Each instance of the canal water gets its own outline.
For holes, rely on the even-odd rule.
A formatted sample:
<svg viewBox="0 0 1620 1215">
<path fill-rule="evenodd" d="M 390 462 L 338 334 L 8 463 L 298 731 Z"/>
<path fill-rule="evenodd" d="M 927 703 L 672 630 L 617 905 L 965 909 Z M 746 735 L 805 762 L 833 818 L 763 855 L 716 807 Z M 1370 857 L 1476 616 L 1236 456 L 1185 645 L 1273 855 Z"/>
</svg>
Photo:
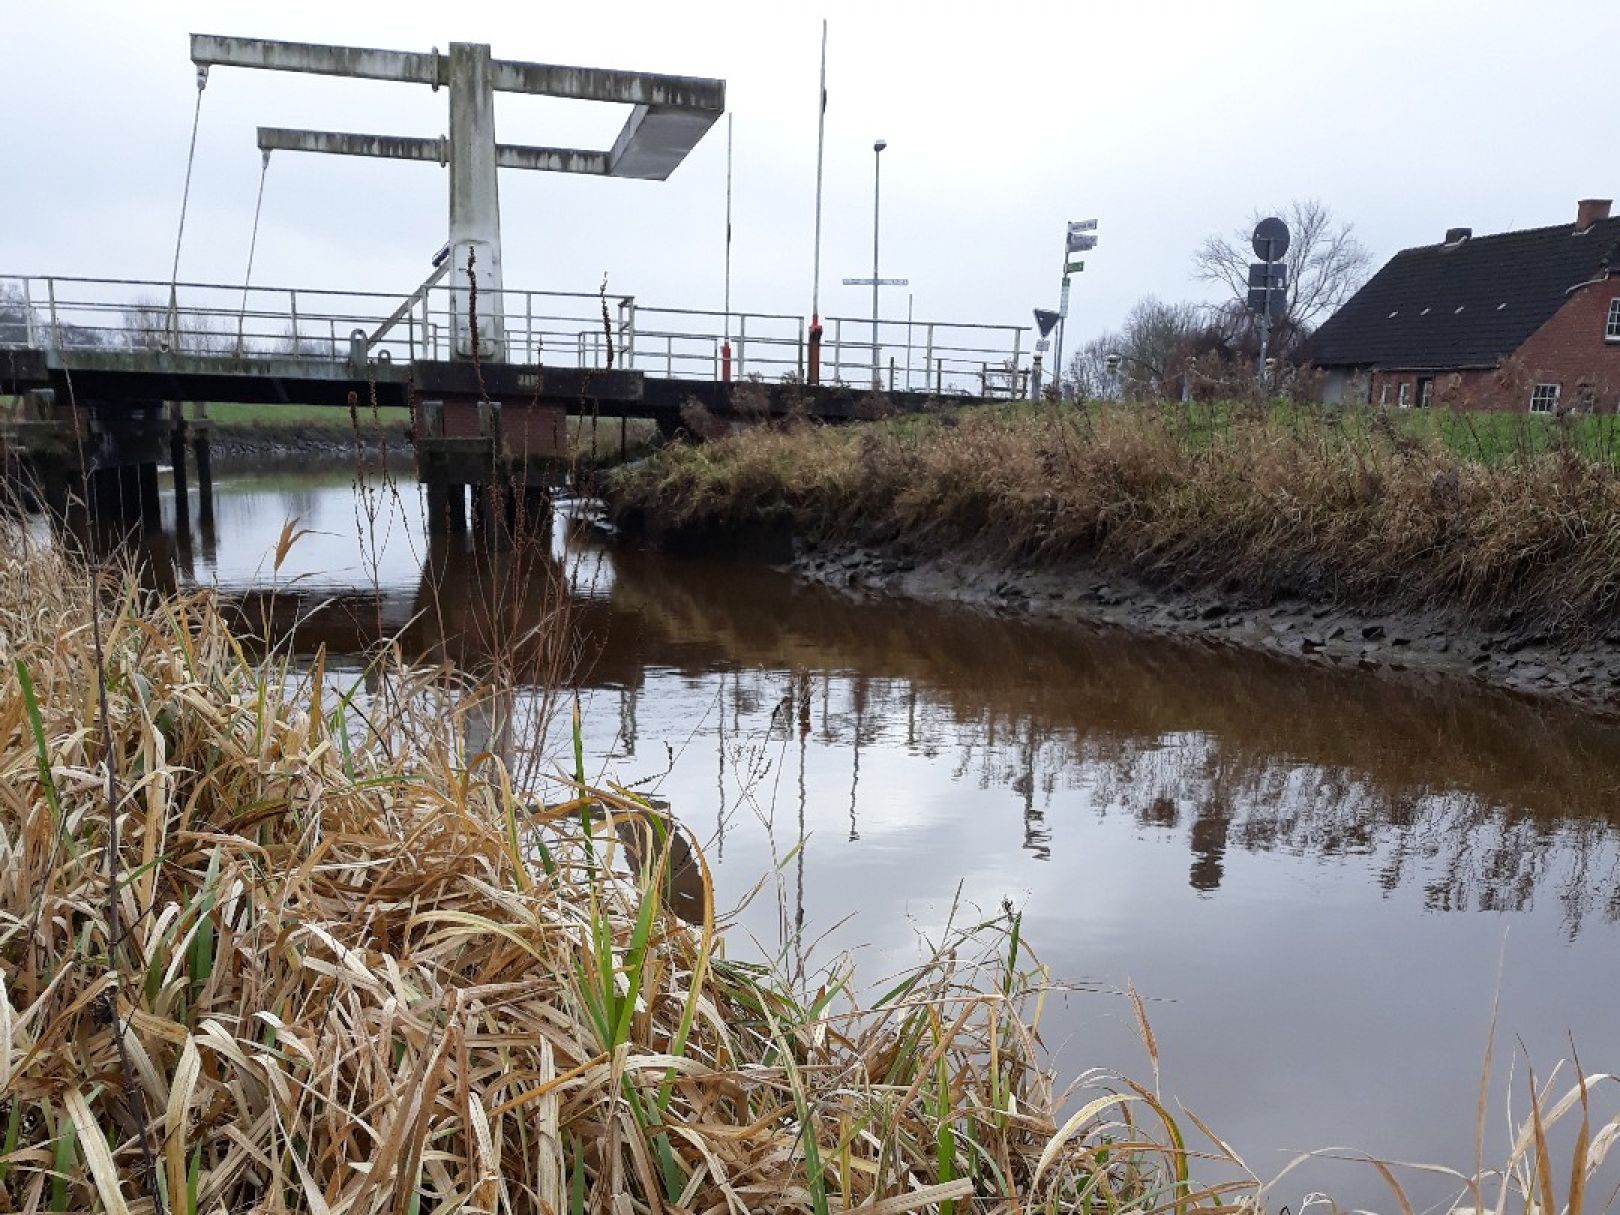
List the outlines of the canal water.
<svg viewBox="0 0 1620 1215">
<path fill-rule="evenodd" d="M 924 604 L 852 597 L 764 567 L 621 550 L 587 529 L 557 527 L 552 570 L 568 583 L 570 623 L 581 643 L 584 735 L 590 769 L 664 798 L 708 849 L 721 909 L 741 903 L 728 951 L 763 955 L 809 975 L 847 951 L 872 985 L 919 959 L 948 923 L 1022 909 L 1024 937 L 1066 989 L 1046 1007 L 1041 1033 L 1064 1080 L 1098 1065 L 1150 1077 L 1126 988 L 1140 992 L 1158 1041 L 1164 1096 L 1196 1112 L 1267 1178 L 1303 1149 L 1335 1147 L 1471 1168 L 1476 1103 L 1493 1002 L 1500 1001 L 1486 1162 L 1506 1158 L 1505 1105 L 1524 1112 L 1527 1060 L 1541 1078 L 1576 1045 L 1589 1072 L 1620 1064 L 1615 982 L 1620 954 L 1620 725 L 1447 681 L 1416 682 L 1295 665 L 1272 658 Z M 275 586 L 281 604 L 325 605 L 303 642 L 353 650 L 401 628 L 427 653 L 476 651 L 465 557 L 431 555 L 416 485 L 355 487 L 351 473 L 222 475 L 214 542 L 184 552 L 184 578 L 234 592 Z M 1322 1186 L 1354 1205 L 1394 1205 L 1370 1166 L 1316 1162 L 1284 1183 L 1277 1204 Z M 288 519 L 307 529 L 275 570 L 272 553 Z M 1413 1175 L 1413 1195 L 1438 1202 L 1452 1187 Z"/>
</svg>

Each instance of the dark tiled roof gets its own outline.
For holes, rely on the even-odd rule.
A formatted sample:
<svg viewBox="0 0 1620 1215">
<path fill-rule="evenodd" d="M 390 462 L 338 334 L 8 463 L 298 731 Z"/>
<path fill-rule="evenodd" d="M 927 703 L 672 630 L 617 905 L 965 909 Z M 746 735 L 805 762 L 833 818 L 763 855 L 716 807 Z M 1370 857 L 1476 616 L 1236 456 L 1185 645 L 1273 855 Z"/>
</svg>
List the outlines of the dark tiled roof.
<svg viewBox="0 0 1620 1215">
<path fill-rule="evenodd" d="M 1468 238 L 1457 244 L 1419 247 L 1400 252 L 1311 337 L 1312 361 L 1324 367 L 1439 368 L 1490 367 L 1520 347 L 1565 301 L 1570 287 L 1598 276 L 1609 263 L 1620 269 L 1620 216 L 1593 224 L 1587 231 L 1576 235 L 1573 224 Z"/>
</svg>

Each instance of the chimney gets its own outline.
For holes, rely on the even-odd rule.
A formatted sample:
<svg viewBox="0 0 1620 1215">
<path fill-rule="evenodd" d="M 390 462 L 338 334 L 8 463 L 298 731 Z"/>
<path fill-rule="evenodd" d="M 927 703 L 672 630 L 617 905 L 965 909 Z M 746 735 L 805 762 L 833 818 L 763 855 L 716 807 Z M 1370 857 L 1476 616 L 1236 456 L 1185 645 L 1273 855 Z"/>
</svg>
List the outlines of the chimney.
<svg viewBox="0 0 1620 1215">
<path fill-rule="evenodd" d="M 1585 232 L 1596 223 L 1609 219 L 1612 199 L 1580 199 L 1578 206 L 1574 230 L 1576 234 Z"/>
<path fill-rule="evenodd" d="M 1468 227 L 1453 227 L 1446 231 L 1444 244 L 1449 245 L 1459 244 L 1472 236 L 1472 229 Z"/>
</svg>

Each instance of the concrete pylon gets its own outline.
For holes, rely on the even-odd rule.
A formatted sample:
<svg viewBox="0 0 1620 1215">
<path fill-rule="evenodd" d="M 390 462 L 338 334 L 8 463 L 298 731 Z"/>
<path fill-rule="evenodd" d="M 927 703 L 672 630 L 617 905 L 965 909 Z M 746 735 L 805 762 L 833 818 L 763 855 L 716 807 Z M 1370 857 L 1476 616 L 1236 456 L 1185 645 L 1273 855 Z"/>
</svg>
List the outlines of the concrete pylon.
<svg viewBox="0 0 1620 1215">
<path fill-rule="evenodd" d="M 476 323 L 478 346 L 476 358 L 497 361 L 504 359 L 504 312 L 502 292 L 501 246 L 491 50 L 488 44 L 450 43 L 448 59 L 450 137 L 448 141 L 450 282 L 452 309 L 455 319 L 455 354 L 462 359 L 474 358 L 473 330 Z"/>
</svg>

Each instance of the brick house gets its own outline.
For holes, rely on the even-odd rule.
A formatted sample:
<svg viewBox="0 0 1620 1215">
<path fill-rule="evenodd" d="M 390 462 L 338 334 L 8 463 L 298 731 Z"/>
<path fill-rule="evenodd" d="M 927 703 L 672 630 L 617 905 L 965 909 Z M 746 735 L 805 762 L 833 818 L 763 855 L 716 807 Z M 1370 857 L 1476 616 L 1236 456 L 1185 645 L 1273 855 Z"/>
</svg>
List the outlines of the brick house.
<svg viewBox="0 0 1620 1215">
<path fill-rule="evenodd" d="M 1333 403 L 1542 411 L 1620 409 L 1620 217 L 1610 218 L 1611 199 L 1580 201 L 1573 224 L 1475 237 L 1467 227 L 1450 229 L 1442 243 L 1400 251 L 1310 338 L 1310 360 L 1325 373 L 1324 400 Z"/>
</svg>

